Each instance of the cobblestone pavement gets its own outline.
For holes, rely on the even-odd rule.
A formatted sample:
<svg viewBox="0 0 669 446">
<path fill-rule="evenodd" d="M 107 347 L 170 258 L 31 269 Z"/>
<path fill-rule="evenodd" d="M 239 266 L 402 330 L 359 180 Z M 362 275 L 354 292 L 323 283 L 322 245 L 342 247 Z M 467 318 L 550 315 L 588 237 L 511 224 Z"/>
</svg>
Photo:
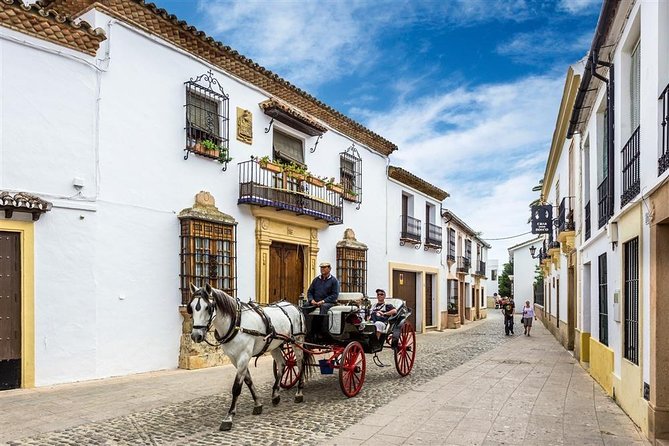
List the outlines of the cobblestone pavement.
<svg viewBox="0 0 669 446">
<path fill-rule="evenodd" d="M 363 389 L 356 397 L 348 399 L 340 391 L 337 375 L 315 375 L 307 384 L 304 391 L 305 401 L 301 404 L 293 403 L 294 390 L 283 392 L 281 403 L 274 408 L 268 401 L 272 386 L 268 381 L 255 384 L 265 403 L 263 414 L 259 416 L 250 415 L 253 405 L 247 388 L 243 389 L 232 431 L 220 432 L 218 427 L 229 406 L 230 394 L 228 389 L 224 394 L 201 397 L 109 419 L 11 441 L 6 444 L 15 445 L 224 445 L 259 445 L 320 444 L 338 434 L 376 410 L 448 371 L 514 338 L 503 336 L 500 319 L 493 320 L 478 322 L 455 332 L 443 333 L 433 332 L 417 336 L 418 345 L 415 365 L 411 375 L 401 379 L 395 369 L 391 351 L 384 351 L 380 358 L 389 367 L 377 368 L 367 356 L 367 372 Z"/>
</svg>

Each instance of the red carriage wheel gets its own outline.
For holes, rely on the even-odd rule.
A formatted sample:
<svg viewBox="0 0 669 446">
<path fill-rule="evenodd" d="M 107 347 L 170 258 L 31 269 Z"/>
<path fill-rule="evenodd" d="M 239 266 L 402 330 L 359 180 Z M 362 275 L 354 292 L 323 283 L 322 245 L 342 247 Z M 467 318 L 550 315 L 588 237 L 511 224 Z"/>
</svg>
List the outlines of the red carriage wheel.
<svg viewBox="0 0 669 446">
<path fill-rule="evenodd" d="M 366 369 L 366 360 L 362 345 L 358 341 L 353 341 L 346 346 L 341 356 L 339 371 L 339 380 L 342 391 L 349 398 L 357 395 L 360 391 L 364 382 Z"/>
<path fill-rule="evenodd" d="M 409 321 L 406 321 L 401 329 L 395 350 L 394 358 L 397 371 L 402 376 L 407 376 L 411 371 L 413 367 L 415 358 L 416 350 L 415 330 Z"/>
<path fill-rule="evenodd" d="M 285 362 L 284 372 L 280 381 L 280 387 L 284 389 L 290 389 L 299 381 L 300 375 L 300 371 L 294 351 L 290 344 L 285 344 L 280 348 Z M 275 377 L 278 373 L 278 369 L 275 360 L 273 363 Z"/>
</svg>

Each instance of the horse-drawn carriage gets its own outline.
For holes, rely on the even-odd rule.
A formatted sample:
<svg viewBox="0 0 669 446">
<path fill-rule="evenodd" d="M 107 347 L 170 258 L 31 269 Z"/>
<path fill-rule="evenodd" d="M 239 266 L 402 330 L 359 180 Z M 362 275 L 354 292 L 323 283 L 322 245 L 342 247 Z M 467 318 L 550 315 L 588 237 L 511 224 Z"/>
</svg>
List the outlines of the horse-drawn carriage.
<svg viewBox="0 0 669 446">
<path fill-rule="evenodd" d="M 194 342 L 205 342 L 221 347 L 238 371 L 233 385 L 231 406 L 221 425 L 220 430 L 232 429 L 232 418 L 236 411 L 237 400 L 243 384 L 248 386 L 254 401 L 253 414 L 262 414 L 262 403 L 258 397 L 248 369 L 250 359 L 271 352 L 274 362 L 275 380 L 272 393 L 272 402 L 275 406 L 280 400 L 279 390 L 296 386 L 295 403 L 302 402 L 304 383 L 312 368 L 317 367 L 325 374 L 332 374 L 339 369 L 339 381 L 342 392 L 348 397 L 356 396 L 363 386 L 366 372 L 366 353 L 374 355 L 374 363 L 382 365 L 377 355 L 385 348 L 393 350 L 396 369 L 401 376 L 407 376 L 412 370 L 416 353 L 416 341 L 414 328 L 408 319 L 412 312 L 401 299 L 386 299 L 397 311 L 388 320 L 384 331 L 377 336 L 377 326 L 369 320 L 369 313 L 373 302 L 358 293 L 341 293 L 336 304 L 322 316 L 318 309 L 301 308 L 284 301 L 262 307 L 252 302 L 244 302 L 208 285 L 201 288 L 191 285 L 192 298 L 186 308 L 193 318 L 191 337 Z M 214 328 L 215 344 L 207 340 L 207 333 Z M 312 360 L 315 356 L 325 356 L 316 363 Z"/>
<path fill-rule="evenodd" d="M 348 397 L 353 397 L 359 393 L 364 383 L 366 371 L 366 360 L 365 353 L 374 355 L 375 365 L 384 366 L 376 355 L 385 348 L 393 350 L 396 370 L 402 376 L 408 375 L 412 370 L 416 354 L 415 331 L 409 319 L 411 312 L 403 300 L 389 298 L 384 301 L 397 309 L 397 313 L 390 317 L 383 332 L 377 337 L 375 324 L 369 320 L 369 312 L 374 303 L 360 293 L 340 293 L 336 305 L 330 308 L 326 314 L 321 315 L 318 307 L 306 313 L 306 341 L 300 345 L 287 343 L 282 346 L 282 351 L 286 365 L 280 382 L 281 388 L 288 389 L 294 386 L 299 380 L 299 368 L 295 358 L 294 348 L 306 349 L 313 355 L 326 355 L 327 357 L 319 360 L 317 366 L 323 374 L 333 374 L 334 370 L 339 370 L 339 382 L 342 392 Z"/>
</svg>

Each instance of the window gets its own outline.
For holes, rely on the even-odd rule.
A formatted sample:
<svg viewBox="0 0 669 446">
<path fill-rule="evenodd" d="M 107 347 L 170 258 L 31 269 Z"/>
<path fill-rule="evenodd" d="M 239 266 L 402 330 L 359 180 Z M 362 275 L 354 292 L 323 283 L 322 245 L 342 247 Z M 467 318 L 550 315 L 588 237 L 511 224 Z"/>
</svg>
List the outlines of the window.
<svg viewBox="0 0 669 446">
<path fill-rule="evenodd" d="M 227 155 L 229 136 L 228 132 L 229 112 L 228 97 L 210 71 L 185 83 L 186 89 L 186 159 L 190 151 L 213 158 L 217 158 L 221 155 Z M 209 146 L 219 147 L 217 149 L 212 149 L 202 145 L 206 140 L 213 144 Z M 220 90 L 215 92 L 214 88 Z M 221 149 L 226 152 L 221 153 Z"/>
<path fill-rule="evenodd" d="M 494 269 L 492 270 L 491 271 L 491 280 L 493 281 L 497 280 L 497 271 L 498 270 Z"/>
<path fill-rule="evenodd" d="M 449 227 L 448 234 L 448 249 L 447 260 L 455 261 L 456 251 L 456 233 L 454 229 L 450 228 Z"/>
<path fill-rule="evenodd" d="M 464 257 L 469 261 L 467 262 L 471 264 L 472 251 L 471 246 L 471 240 L 465 240 L 465 253 Z"/>
<path fill-rule="evenodd" d="M 340 282 L 340 288 L 342 292 L 359 292 L 366 296 L 367 276 L 367 249 L 359 249 L 348 247 L 337 247 L 337 277 Z"/>
<path fill-rule="evenodd" d="M 209 283 L 214 287 L 223 290 L 232 295 L 236 295 L 236 254 L 235 225 L 218 223 L 194 219 L 182 219 L 181 224 L 181 281 L 182 303 L 186 305 L 189 301 L 189 287 L 191 282 L 199 287 Z"/>
<path fill-rule="evenodd" d="M 630 80 L 630 110 L 631 132 L 634 132 L 639 125 L 640 121 L 640 44 L 638 41 L 631 55 Z"/>
<path fill-rule="evenodd" d="M 607 287 L 607 255 L 605 253 L 599 256 L 598 261 L 599 289 L 599 341 L 603 344 L 608 346 L 608 310 Z"/>
<path fill-rule="evenodd" d="M 458 314 L 458 280 L 450 279 L 449 278 L 447 286 L 448 296 L 447 310 L 448 314 Z"/>
<path fill-rule="evenodd" d="M 304 166 L 304 153 L 302 140 L 289 135 L 275 129 L 273 133 L 273 142 L 274 158 L 285 163 L 295 163 Z"/>
<path fill-rule="evenodd" d="M 639 276 L 638 238 L 636 238 L 624 244 L 624 265 L 625 269 L 624 286 L 624 309 L 625 313 L 624 338 L 624 357 L 638 366 L 639 350 L 638 330 L 639 308 L 639 288 L 638 284 Z"/>
<path fill-rule="evenodd" d="M 358 210 L 362 199 L 362 160 L 356 148 L 353 145 L 345 151 L 340 153 L 340 182 L 344 189 L 343 199 L 358 203 Z"/>
</svg>

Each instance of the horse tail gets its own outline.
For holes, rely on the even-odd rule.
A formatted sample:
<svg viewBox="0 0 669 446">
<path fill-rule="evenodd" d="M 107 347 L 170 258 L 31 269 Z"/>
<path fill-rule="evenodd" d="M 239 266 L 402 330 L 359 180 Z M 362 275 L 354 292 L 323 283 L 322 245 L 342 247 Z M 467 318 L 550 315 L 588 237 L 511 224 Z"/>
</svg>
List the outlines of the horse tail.
<svg viewBox="0 0 669 446">
<path fill-rule="evenodd" d="M 302 375 L 304 378 L 304 382 L 308 381 L 311 375 L 313 366 L 316 366 L 315 358 L 313 354 L 307 351 L 303 350 L 302 365 Z"/>
</svg>

